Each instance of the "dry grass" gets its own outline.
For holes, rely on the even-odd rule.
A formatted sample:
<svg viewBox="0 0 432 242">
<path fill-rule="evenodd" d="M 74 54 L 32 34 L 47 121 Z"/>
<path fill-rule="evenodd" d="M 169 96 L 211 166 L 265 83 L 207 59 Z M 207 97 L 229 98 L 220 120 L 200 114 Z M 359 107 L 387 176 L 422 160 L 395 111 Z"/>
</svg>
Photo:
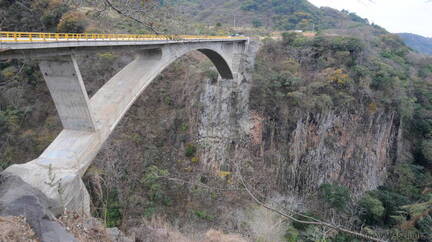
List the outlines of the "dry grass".
<svg viewBox="0 0 432 242">
<path fill-rule="evenodd" d="M 58 222 L 64 226 L 68 232 L 72 233 L 77 240 L 81 242 L 88 242 L 99 241 L 103 242 L 108 241 L 112 241 L 108 236 L 106 232 L 105 228 L 101 222 L 94 218 L 91 218 L 79 215 L 78 213 L 67 212 L 59 218 Z"/>
<path fill-rule="evenodd" d="M 239 235 L 235 234 L 224 234 L 223 232 L 211 229 L 206 233 L 206 237 L 202 242 L 246 242 L 248 241 L 246 240 Z"/>
<path fill-rule="evenodd" d="M 274 242 L 283 241 L 283 237 L 286 228 L 284 226 L 285 220 L 273 212 L 261 207 L 257 207 L 251 211 L 251 215 L 247 222 L 253 233 L 255 238 L 259 241 L 268 242 Z"/>
<path fill-rule="evenodd" d="M 0 242 L 34 242 L 38 241 L 36 235 L 32 229 L 26 221 L 25 217 L 20 216 L 18 217 L 0 217 Z"/>
<path fill-rule="evenodd" d="M 204 234 L 196 233 L 198 234 L 191 234 L 186 236 L 176 229 L 174 228 L 162 218 L 158 217 L 155 217 L 150 220 L 145 220 L 141 227 L 132 229 L 132 231 L 135 235 L 137 241 L 146 242 L 156 242 L 160 241 L 171 242 L 246 242 L 249 241 L 236 234 L 226 234 L 222 232 L 217 230 L 211 229 Z"/>
</svg>

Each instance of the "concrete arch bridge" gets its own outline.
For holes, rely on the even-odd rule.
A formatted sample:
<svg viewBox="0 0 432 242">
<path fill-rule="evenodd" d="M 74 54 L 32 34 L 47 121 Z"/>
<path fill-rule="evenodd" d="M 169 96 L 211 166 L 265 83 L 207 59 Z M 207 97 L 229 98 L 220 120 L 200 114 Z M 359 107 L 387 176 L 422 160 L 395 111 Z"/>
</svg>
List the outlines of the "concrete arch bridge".
<svg viewBox="0 0 432 242">
<path fill-rule="evenodd" d="M 89 214 L 90 198 L 81 178 L 104 143 L 129 108 L 143 91 L 162 70 L 178 58 L 191 51 L 198 50 L 212 61 L 223 79 L 236 79 L 241 71 L 243 56 L 249 40 L 243 37 L 211 36 L 182 36 L 170 37 L 151 35 L 78 34 L 28 33 L 0 32 L 0 59 L 23 58 L 31 58 L 39 60 L 39 66 L 53 99 L 64 129 L 41 155 L 36 159 L 24 164 L 10 166 L 4 171 L 20 177 L 27 183 L 40 190 L 48 197 L 60 202 L 69 210 L 82 210 Z M 89 100 L 86 89 L 74 56 L 78 54 L 111 51 L 133 50 L 136 54 L 136 58 L 115 75 Z"/>
</svg>

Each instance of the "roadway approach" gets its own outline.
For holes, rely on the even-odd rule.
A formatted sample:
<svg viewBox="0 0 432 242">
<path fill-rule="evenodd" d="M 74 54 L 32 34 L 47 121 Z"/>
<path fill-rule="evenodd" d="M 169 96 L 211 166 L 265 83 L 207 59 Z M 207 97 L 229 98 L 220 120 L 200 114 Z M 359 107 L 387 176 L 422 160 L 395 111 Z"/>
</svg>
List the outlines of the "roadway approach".
<svg viewBox="0 0 432 242">
<path fill-rule="evenodd" d="M 102 146 L 129 108 L 150 83 L 169 65 L 178 58 L 191 51 L 199 51 L 208 57 L 215 66 L 222 79 L 238 80 L 240 72 L 244 71 L 244 56 L 249 42 L 248 38 L 242 37 L 218 36 L 178 36 L 111 34 L 79 34 L 0 32 L 0 60 L 19 58 L 29 58 L 37 60 L 41 71 L 49 90 L 64 128 L 56 138 L 43 152 L 38 158 L 23 164 L 16 164 L 9 167 L 4 171 L 20 177 L 27 183 L 41 191 L 49 198 L 57 201 L 68 210 L 81 211 L 90 214 L 90 197 L 81 178 Z M 89 99 L 75 56 L 81 54 L 89 54 L 98 52 L 132 50 L 136 53 L 135 59 L 114 76 Z"/>
</svg>

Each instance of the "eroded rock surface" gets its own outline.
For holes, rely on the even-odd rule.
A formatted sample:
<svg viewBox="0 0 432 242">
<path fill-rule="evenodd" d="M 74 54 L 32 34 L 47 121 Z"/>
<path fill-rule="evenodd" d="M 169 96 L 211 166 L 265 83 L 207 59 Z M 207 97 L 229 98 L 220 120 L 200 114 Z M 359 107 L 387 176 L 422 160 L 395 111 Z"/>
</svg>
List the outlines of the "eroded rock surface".
<svg viewBox="0 0 432 242">
<path fill-rule="evenodd" d="M 64 241 L 76 241 L 74 237 L 63 228 L 59 223 L 55 221 L 55 213 L 61 213 L 60 205 L 49 199 L 42 193 L 23 181 L 22 179 L 16 176 L 4 172 L 0 174 L 0 216 L 24 216 L 26 220 L 41 241 L 45 242 Z"/>
</svg>

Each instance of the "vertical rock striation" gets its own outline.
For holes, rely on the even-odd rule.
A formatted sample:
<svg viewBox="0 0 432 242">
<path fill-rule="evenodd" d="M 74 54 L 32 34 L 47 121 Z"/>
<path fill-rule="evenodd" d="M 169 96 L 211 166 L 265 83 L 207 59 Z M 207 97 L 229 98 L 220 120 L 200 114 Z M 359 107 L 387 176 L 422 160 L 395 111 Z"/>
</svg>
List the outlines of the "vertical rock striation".
<svg viewBox="0 0 432 242">
<path fill-rule="evenodd" d="M 315 193 L 323 183 L 338 183 L 349 187 L 355 197 L 366 191 L 374 189 L 383 184 L 388 174 L 389 169 L 397 160 L 404 159 L 400 157 L 403 138 L 401 133 L 400 120 L 396 112 L 377 111 L 373 113 L 362 108 L 356 111 L 340 110 L 330 110 L 322 113 L 306 112 L 296 113 L 297 120 L 294 126 L 286 118 L 299 110 L 281 110 L 278 121 L 249 109 L 249 101 L 252 97 L 250 93 L 252 82 L 250 71 L 254 64 L 253 58 L 258 44 L 251 44 L 246 52 L 248 57 L 241 68 L 239 77 L 233 80 L 220 79 L 216 82 L 210 80 L 206 82 L 200 97 L 201 107 L 198 128 L 198 138 L 201 145 L 201 159 L 207 167 L 213 170 L 225 169 L 230 161 L 253 161 L 256 179 L 282 193 L 304 197 Z"/>
<path fill-rule="evenodd" d="M 396 153 L 399 128 L 399 120 L 395 113 L 378 112 L 374 114 L 339 112 L 330 111 L 323 114 L 309 114 L 298 120 L 295 128 L 288 138 L 287 153 L 280 165 L 278 184 L 282 190 L 288 192 L 295 192 L 299 194 L 306 194 L 316 191 L 322 183 L 339 183 L 348 186 L 355 195 L 359 195 L 365 191 L 373 189 L 384 183 L 389 168 L 396 160 Z"/>
<path fill-rule="evenodd" d="M 198 127 L 198 139 L 202 147 L 201 158 L 207 167 L 213 170 L 218 170 L 228 162 L 235 155 L 234 151 L 236 146 L 240 143 L 244 141 L 249 134 L 251 127 L 249 108 L 249 94 L 251 86 L 251 77 L 250 73 L 254 65 L 255 55 L 259 45 L 253 41 L 248 44 L 244 53 L 245 57 L 239 67 L 238 75 L 232 80 L 228 80 L 219 78 L 217 81 L 207 79 L 200 97 L 201 106 L 200 115 L 200 119 Z"/>
</svg>

